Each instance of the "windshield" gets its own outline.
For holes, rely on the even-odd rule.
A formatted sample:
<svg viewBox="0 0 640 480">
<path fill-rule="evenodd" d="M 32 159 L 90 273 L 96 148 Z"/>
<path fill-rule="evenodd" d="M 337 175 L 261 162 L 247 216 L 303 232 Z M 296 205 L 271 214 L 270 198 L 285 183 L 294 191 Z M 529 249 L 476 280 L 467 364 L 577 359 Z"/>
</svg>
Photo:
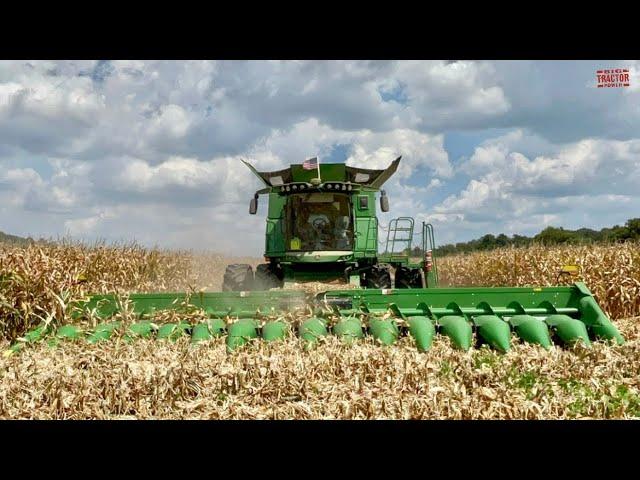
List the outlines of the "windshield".
<svg viewBox="0 0 640 480">
<path fill-rule="evenodd" d="M 350 213 L 350 203 L 349 196 L 345 194 L 320 193 L 290 195 L 287 204 L 287 224 L 290 228 L 287 243 L 290 250 L 316 251 L 323 250 L 352 250 L 353 238 L 352 219 Z"/>
</svg>

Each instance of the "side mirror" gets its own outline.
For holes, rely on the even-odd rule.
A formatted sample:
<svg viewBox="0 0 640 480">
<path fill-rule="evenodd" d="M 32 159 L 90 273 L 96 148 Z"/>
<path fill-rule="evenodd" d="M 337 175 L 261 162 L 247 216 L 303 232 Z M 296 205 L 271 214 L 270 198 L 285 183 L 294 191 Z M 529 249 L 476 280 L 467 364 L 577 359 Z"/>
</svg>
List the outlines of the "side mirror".
<svg viewBox="0 0 640 480">
<path fill-rule="evenodd" d="M 257 195 L 253 198 L 252 198 L 250 202 L 249 213 L 252 215 L 256 214 L 258 206 L 258 197 Z"/>
<path fill-rule="evenodd" d="M 389 202 L 388 195 L 387 197 L 385 190 L 381 191 L 380 203 L 380 207 L 382 212 L 388 212 L 389 210 Z"/>
</svg>

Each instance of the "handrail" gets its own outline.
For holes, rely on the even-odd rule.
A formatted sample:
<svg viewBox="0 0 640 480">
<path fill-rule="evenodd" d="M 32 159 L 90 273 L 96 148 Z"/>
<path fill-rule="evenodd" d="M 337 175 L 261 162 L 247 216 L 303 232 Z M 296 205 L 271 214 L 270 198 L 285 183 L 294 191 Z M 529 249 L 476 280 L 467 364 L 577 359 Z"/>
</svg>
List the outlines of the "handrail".
<svg viewBox="0 0 640 480">
<path fill-rule="evenodd" d="M 426 251 L 431 250 L 432 252 L 432 266 L 434 278 L 437 285 L 438 279 L 437 262 L 436 257 L 434 253 L 435 247 L 435 243 L 434 230 L 433 225 L 429 223 L 423 222 L 422 237 L 422 250 L 424 255 Z"/>
<path fill-rule="evenodd" d="M 414 224 L 414 219 L 410 217 L 398 217 L 391 220 L 387 231 L 387 239 L 385 247 L 385 253 L 389 253 L 393 255 L 395 253 L 403 253 L 401 252 L 396 252 L 395 248 L 396 242 L 401 244 L 406 243 L 406 249 L 411 250 L 413 238 Z M 398 231 L 403 231 L 408 232 L 408 238 L 397 238 Z M 406 222 L 410 225 L 405 228 L 399 227 L 398 223 L 402 221 Z M 391 242 L 391 249 L 389 252 L 389 245 Z M 393 238 L 391 238 L 391 232 L 393 232 Z"/>
</svg>

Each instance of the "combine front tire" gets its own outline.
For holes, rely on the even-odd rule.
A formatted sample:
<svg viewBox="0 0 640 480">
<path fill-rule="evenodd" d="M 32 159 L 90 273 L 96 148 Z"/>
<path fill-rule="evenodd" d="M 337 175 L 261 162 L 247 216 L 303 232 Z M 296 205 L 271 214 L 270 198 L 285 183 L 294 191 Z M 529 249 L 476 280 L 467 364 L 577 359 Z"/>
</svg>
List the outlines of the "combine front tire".
<svg viewBox="0 0 640 480">
<path fill-rule="evenodd" d="M 395 288 L 423 288 L 421 272 L 420 269 L 414 268 L 402 267 L 398 267 L 395 272 Z"/>
<path fill-rule="evenodd" d="M 226 268 L 223 280 L 222 291 L 247 291 L 251 290 L 254 282 L 254 277 L 252 267 L 246 264 L 231 264 Z"/>
<path fill-rule="evenodd" d="M 374 265 L 366 274 L 366 288 L 387 289 L 391 288 L 391 277 L 389 267 L 382 265 Z"/>
<path fill-rule="evenodd" d="M 255 275 L 254 290 L 268 290 L 274 288 L 281 288 L 283 283 L 275 271 L 271 264 L 261 264 L 256 267 Z"/>
</svg>

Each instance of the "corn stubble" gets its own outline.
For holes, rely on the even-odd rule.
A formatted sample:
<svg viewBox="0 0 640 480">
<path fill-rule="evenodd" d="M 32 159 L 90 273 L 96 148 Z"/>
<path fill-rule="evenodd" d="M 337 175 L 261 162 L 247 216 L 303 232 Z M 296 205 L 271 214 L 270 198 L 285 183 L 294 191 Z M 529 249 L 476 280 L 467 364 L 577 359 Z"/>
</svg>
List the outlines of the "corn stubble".
<svg viewBox="0 0 640 480">
<path fill-rule="evenodd" d="M 329 336 L 311 351 L 306 351 L 298 337 L 271 344 L 257 341 L 228 356 L 223 338 L 193 347 L 184 339 L 172 342 L 145 340 L 128 343 L 117 340 L 92 347 L 85 342 L 63 344 L 55 349 L 41 344 L 23 354 L 1 359 L 0 418 L 52 418 L 56 419 L 111 418 L 296 419 L 446 418 L 453 419 L 640 418 L 640 345 L 637 340 L 640 328 L 637 318 L 618 322 L 623 334 L 632 340 L 620 347 L 597 343 L 591 350 L 578 346 L 568 350 L 555 347 L 548 351 L 526 344 L 517 345 L 506 355 L 484 348 L 463 352 L 451 348 L 447 337 L 438 337 L 428 354 L 419 354 L 406 336 L 392 347 L 383 347 L 365 339 L 348 346 Z"/>
<path fill-rule="evenodd" d="M 174 342 L 142 339 L 129 344 L 121 339 L 91 345 L 85 342 L 64 342 L 54 349 L 41 342 L 16 355 L 0 358 L 0 418 L 363 418 L 640 418 L 640 323 L 638 299 L 638 245 L 619 246 L 531 248 L 516 251 L 508 250 L 439 259 L 440 278 L 450 285 L 556 285 L 557 270 L 564 264 L 580 264 L 583 278 L 628 341 L 620 347 L 597 342 L 590 350 L 579 345 L 568 349 L 554 347 L 549 351 L 527 344 L 518 344 L 505 355 L 483 347 L 464 352 L 452 348 L 447 337 L 438 336 L 428 354 L 417 353 L 411 337 L 402 337 L 393 347 L 381 347 L 369 339 L 346 346 L 330 335 L 310 352 L 297 337 L 276 343 L 254 342 L 229 355 L 222 338 L 192 346 L 186 337 Z M 0 348 L 5 351 L 13 335 L 42 319 L 62 323 L 69 321 L 66 305 L 72 298 L 88 293 L 130 292 L 191 290 L 219 290 L 225 264 L 238 261 L 215 256 L 145 249 L 134 244 L 117 246 L 67 244 L 54 246 L 0 247 L 0 316 L 4 334 Z M 177 321 L 173 312 L 164 312 L 158 320 Z M 260 263 L 245 258 L 242 263 Z M 308 284 L 311 292 L 320 287 Z"/>
</svg>

